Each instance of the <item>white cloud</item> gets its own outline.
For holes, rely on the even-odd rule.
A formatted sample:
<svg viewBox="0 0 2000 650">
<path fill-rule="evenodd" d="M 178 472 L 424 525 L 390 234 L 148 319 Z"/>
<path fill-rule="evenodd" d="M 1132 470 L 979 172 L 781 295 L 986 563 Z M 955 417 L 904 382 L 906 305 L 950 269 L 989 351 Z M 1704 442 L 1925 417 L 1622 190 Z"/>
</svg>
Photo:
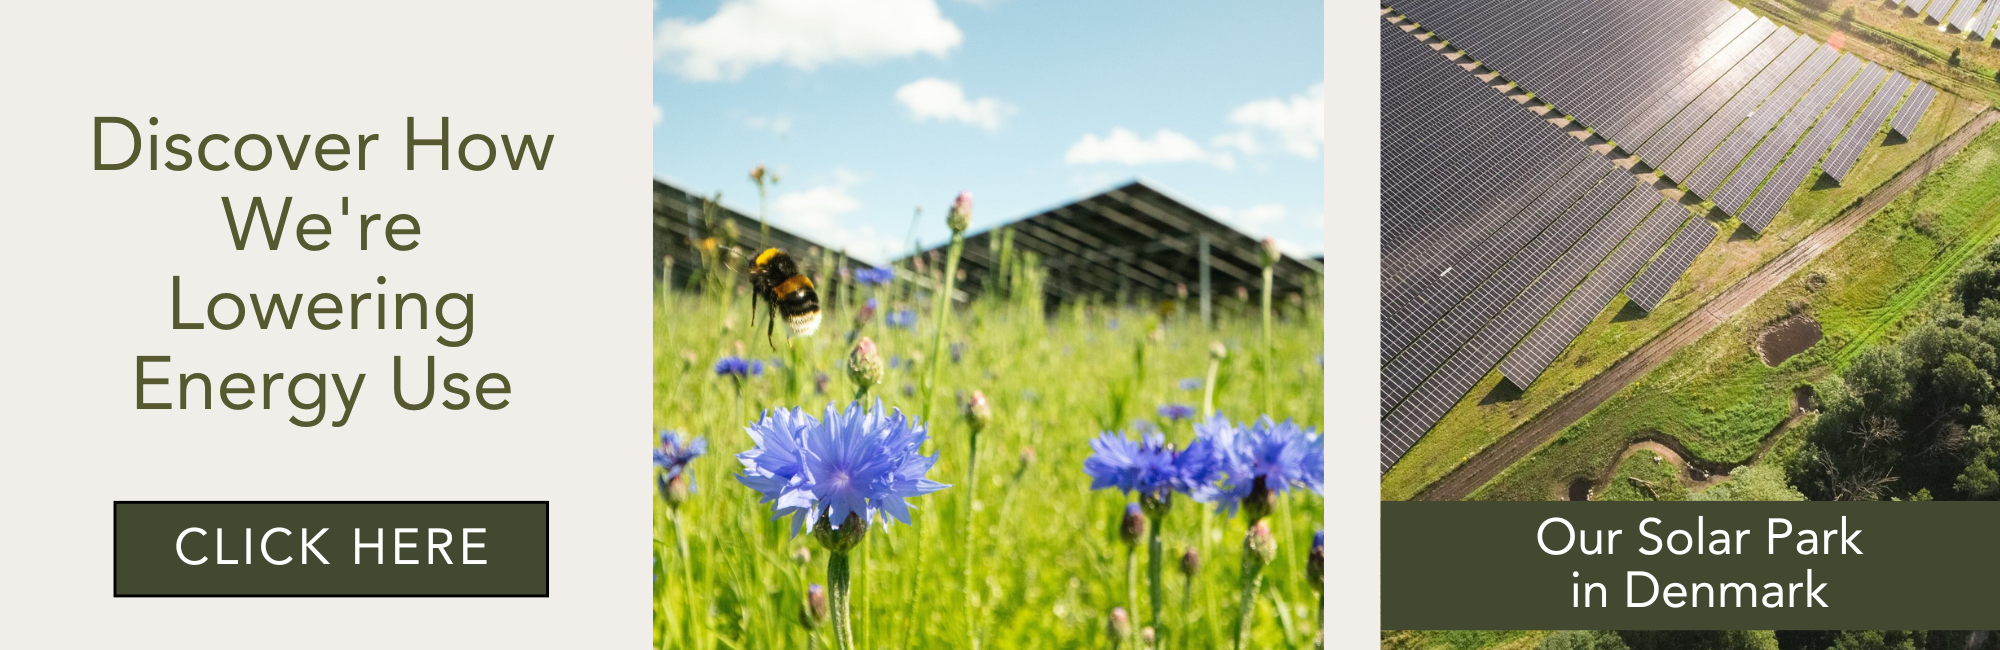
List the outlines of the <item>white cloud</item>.
<svg viewBox="0 0 2000 650">
<path fill-rule="evenodd" d="M 1262 150 L 1254 133 L 1247 130 L 1239 130 L 1220 135 L 1211 139 L 1211 144 L 1220 149 L 1234 149 L 1248 155 L 1255 155 Z"/>
<path fill-rule="evenodd" d="M 751 116 L 744 119 L 745 126 L 754 130 L 767 131 L 781 138 L 788 136 L 792 126 L 792 122 L 789 117 L 779 116 L 772 117 L 756 116 Z"/>
<path fill-rule="evenodd" d="M 997 130 L 1004 119 L 1017 111 L 1016 107 L 991 97 L 970 99 L 958 84 L 937 78 L 924 78 L 900 87 L 895 94 L 896 100 L 904 106 L 916 120 L 960 121 L 992 131 Z"/>
<path fill-rule="evenodd" d="M 944 18 L 934 0 L 727 0 L 714 15 L 698 23 L 674 17 L 659 22 L 655 35 L 655 57 L 682 78 L 697 81 L 736 80 L 753 68 L 766 65 L 784 65 L 809 72 L 823 65 L 846 62 L 865 63 L 924 54 L 940 58 L 962 43 L 963 35 L 954 23 Z"/>
<path fill-rule="evenodd" d="M 652 105 L 652 124 L 657 125 L 663 120 L 663 109 L 656 103 Z"/>
<path fill-rule="evenodd" d="M 1225 152 L 1211 152 L 1187 137 L 1168 129 L 1161 129 L 1148 138 L 1143 138 L 1125 128 L 1114 128 L 1108 135 L 1101 138 L 1095 134 L 1086 134 L 1069 148 L 1064 157 L 1065 162 L 1071 164 L 1088 164 L 1111 163 L 1130 165 L 1183 162 L 1204 162 L 1225 170 L 1233 169 L 1235 165 L 1234 157 Z"/>
<path fill-rule="evenodd" d="M 896 236 L 879 233 L 871 226 L 853 224 L 852 215 L 860 211 L 863 204 L 849 190 L 850 186 L 862 182 L 866 176 L 843 169 L 835 169 L 833 182 L 797 191 L 786 192 L 776 197 L 771 204 L 774 223 L 804 237 L 836 249 L 846 248 L 850 256 L 872 263 L 884 263 L 903 252 L 903 241 Z"/>
<path fill-rule="evenodd" d="M 1324 141 L 1324 83 L 1313 85 L 1303 94 L 1286 99 L 1270 98 L 1256 100 L 1245 104 L 1232 111 L 1228 118 L 1229 123 L 1250 129 L 1223 136 L 1227 138 L 1249 139 L 1249 147 L 1256 147 L 1251 131 L 1257 131 L 1275 137 L 1283 150 L 1308 159 L 1317 158 Z"/>
</svg>

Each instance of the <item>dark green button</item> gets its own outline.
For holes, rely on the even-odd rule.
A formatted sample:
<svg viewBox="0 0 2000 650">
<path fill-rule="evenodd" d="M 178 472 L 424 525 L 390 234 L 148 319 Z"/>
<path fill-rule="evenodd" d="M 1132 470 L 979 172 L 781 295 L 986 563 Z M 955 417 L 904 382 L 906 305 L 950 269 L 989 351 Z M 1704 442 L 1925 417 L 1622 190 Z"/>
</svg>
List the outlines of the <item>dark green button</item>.
<svg viewBox="0 0 2000 650">
<path fill-rule="evenodd" d="M 189 502 L 121 501 L 114 504 L 114 592 L 119 597 L 229 596 L 242 597 L 318 596 L 361 597 L 544 597 L 548 595 L 548 502 Z"/>
</svg>

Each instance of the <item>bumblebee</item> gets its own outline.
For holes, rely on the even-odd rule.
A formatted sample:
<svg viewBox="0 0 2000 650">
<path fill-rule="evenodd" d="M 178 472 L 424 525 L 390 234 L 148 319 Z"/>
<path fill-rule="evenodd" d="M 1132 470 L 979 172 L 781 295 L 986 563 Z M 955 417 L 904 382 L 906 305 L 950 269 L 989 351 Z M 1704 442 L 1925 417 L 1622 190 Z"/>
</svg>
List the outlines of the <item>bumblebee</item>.
<svg viewBox="0 0 2000 650">
<path fill-rule="evenodd" d="M 752 288 L 752 318 L 754 323 L 757 298 L 761 297 L 766 303 L 770 318 L 767 322 L 767 343 L 775 347 L 770 341 L 778 316 L 783 315 L 792 336 L 810 336 L 815 333 L 820 322 L 819 301 L 811 280 L 802 274 L 796 261 L 778 248 L 768 248 L 757 256 L 749 271 Z"/>
</svg>

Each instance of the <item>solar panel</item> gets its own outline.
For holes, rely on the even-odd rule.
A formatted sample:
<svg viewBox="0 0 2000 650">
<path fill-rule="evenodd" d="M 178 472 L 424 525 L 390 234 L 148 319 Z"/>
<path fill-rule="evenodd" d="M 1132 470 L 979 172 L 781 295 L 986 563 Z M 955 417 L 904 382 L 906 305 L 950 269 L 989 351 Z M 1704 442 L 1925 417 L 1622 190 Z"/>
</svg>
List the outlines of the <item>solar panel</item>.
<svg viewBox="0 0 2000 650">
<path fill-rule="evenodd" d="M 1707 123 L 1715 114 L 1768 65 L 1790 46 L 1799 37 L 1794 31 L 1773 29 L 1774 33 L 1758 44 L 1746 55 L 1643 143 L 1637 151 L 1640 157 L 1656 167 Z"/>
<path fill-rule="evenodd" d="M 1380 402 L 1385 413 L 1396 406 L 1446 359 L 1509 307 L 1526 290 L 1534 286 L 1564 259 L 1568 252 L 1590 238 L 1603 217 L 1617 202 L 1635 189 L 1636 183 L 1623 173 L 1614 170 L 1604 175 L 1590 193 L 1567 208 L 1565 215 L 1526 246 L 1466 300 L 1425 330 L 1384 368 Z M 1510 347 L 1514 339 L 1503 341 Z"/>
<path fill-rule="evenodd" d="M 1891 120 L 1890 130 L 1907 139 L 1919 125 L 1920 120 L 1935 96 L 1935 89 L 1921 81 L 1916 81 L 1908 97 Z"/>
<path fill-rule="evenodd" d="M 1638 223 L 1643 214 L 1640 210 L 1654 204 L 1660 197 L 1649 189 L 1634 190 L 1639 197 L 1624 203 L 1601 220 L 1541 278 L 1514 300 L 1485 328 L 1385 417 L 1383 428 L 1386 442 L 1407 440 L 1412 443 L 1454 404 L 1484 375 L 1590 270 L 1596 266 Z"/>
<path fill-rule="evenodd" d="M 1642 212 L 1649 213 L 1644 222 L 1627 237 L 1617 250 L 1575 288 L 1559 307 L 1541 322 L 1499 365 L 1502 375 L 1517 387 L 1528 387 L 1554 361 L 1576 336 L 1606 308 L 1641 268 L 1681 225 L 1690 219 L 1689 213 L 1676 207 L 1663 207 L 1664 201 L 1656 193 Z"/>
<path fill-rule="evenodd" d="M 1964 31 L 1970 23 L 1980 3 L 1980 0 L 1960 0 L 1953 7 L 1947 19 L 1949 25 Z"/>
<path fill-rule="evenodd" d="M 1976 40 L 1984 41 L 1986 37 L 1991 35 L 1996 19 L 2000 19 L 2000 0 L 1987 2 L 1965 28 L 1969 36 Z"/>
<path fill-rule="evenodd" d="M 1890 72 L 1886 81 L 1881 84 L 1853 124 L 1843 134 L 1827 157 L 1823 167 L 1825 173 L 1838 181 L 1844 181 L 1846 175 L 1865 147 L 1874 137 L 1909 86 L 1909 80 L 1897 72 Z"/>
<path fill-rule="evenodd" d="M 1741 89 L 1737 91 L 1681 145 L 1656 166 L 1668 177 L 1677 180 L 1686 179 L 1730 133 L 1736 129 L 1772 91 L 1819 47 L 1815 41 L 1787 30 L 1786 35 L 1773 38 L 1787 38 L 1784 52 L 1756 73 Z"/>
<path fill-rule="evenodd" d="M 1792 150 L 1790 154 L 1738 216 L 1742 222 L 1757 232 L 1763 231 L 1810 173 L 1836 137 L 1845 128 L 1865 97 L 1872 93 L 1875 80 L 1879 79 L 1881 69 L 1871 64 L 1867 72 L 1862 73 L 1825 112 Z"/>
<path fill-rule="evenodd" d="M 1946 19 L 1946 14 L 1950 7 L 1954 4 L 1954 0 L 1934 0 L 1926 6 L 1925 13 L 1931 23 L 1943 23 Z"/>
<path fill-rule="evenodd" d="M 1685 77 L 1678 85 L 1656 101 L 1650 102 L 1651 106 L 1644 115 L 1637 117 L 1628 129 L 1638 141 L 1621 141 L 1621 145 L 1637 154 L 1644 149 L 1642 145 L 1655 142 L 1677 116 L 1690 110 L 1699 110 L 1701 97 L 1733 68 L 1743 61 L 1778 28 L 1773 22 L 1759 18 Z M 1708 111 L 1715 107 L 1709 104 Z"/>
<path fill-rule="evenodd" d="M 1805 133 L 1852 79 L 1860 67 L 1859 59 L 1839 54 L 1839 59 L 1783 117 L 1716 194 L 1714 204 L 1731 214 L 1737 214 L 1750 197 L 1790 153 Z M 1824 149 L 1823 145 L 1820 150 L 1813 152 L 1807 165 L 1815 163 Z M 1761 230 L 1761 224 L 1752 224 L 1753 228 Z M 1792 188 L 1788 187 L 1783 191 L 1788 194 Z"/>
<path fill-rule="evenodd" d="M 1685 185 L 1698 196 L 1709 197 L 1713 195 L 1755 145 L 1788 111 L 1837 58 L 1837 53 L 1830 48 L 1814 43 L 1812 56 L 1792 74 L 1745 118 L 1742 123 L 1688 178 Z"/>
<path fill-rule="evenodd" d="M 1627 290 L 1627 295 L 1637 304 L 1649 312 L 1654 311 L 1692 262 L 1715 239 L 1717 232 L 1702 220 L 1690 220 L 1673 238 L 1639 277 Z"/>
</svg>

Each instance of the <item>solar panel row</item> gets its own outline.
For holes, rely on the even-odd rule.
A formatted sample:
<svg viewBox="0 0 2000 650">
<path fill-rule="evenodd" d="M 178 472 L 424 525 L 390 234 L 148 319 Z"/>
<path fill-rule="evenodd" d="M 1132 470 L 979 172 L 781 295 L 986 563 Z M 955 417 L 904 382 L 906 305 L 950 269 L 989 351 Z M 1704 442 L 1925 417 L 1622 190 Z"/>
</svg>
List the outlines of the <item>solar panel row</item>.
<svg viewBox="0 0 2000 650">
<path fill-rule="evenodd" d="M 1780 163 L 1798 155 L 1791 153 L 1800 139 L 1852 79 L 1860 67 L 1859 59 L 1839 54 L 1839 60 L 1820 78 L 1797 104 L 1790 109 L 1716 194 L 1714 204 L 1731 214 L 1739 214 L 1741 208 Z M 1808 165 L 1816 162 L 1823 148 L 1807 161 Z M 1753 224 L 1753 228 L 1761 230 L 1762 224 Z M 1785 190 L 1787 196 L 1791 190 L 1788 186 Z"/>
<path fill-rule="evenodd" d="M 1581 160 L 1571 166 L 1569 174 L 1540 194 L 1529 208 L 1486 237 L 1468 242 L 1469 246 L 1439 273 L 1417 279 L 1406 292 L 1384 296 L 1384 313 L 1394 316 L 1382 319 L 1382 363 L 1386 364 L 1424 333 L 1442 316 L 1484 284 L 1492 273 L 1510 260 L 1569 208 L 1570 204 L 1613 171 L 1608 162 L 1594 153 L 1585 151 Z"/>
<path fill-rule="evenodd" d="M 1978 8 L 1979 0 L 1958 0 L 1951 10 L 1947 19 L 1948 24 L 1961 30 L 1965 30 Z"/>
<path fill-rule="evenodd" d="M 1637 151 L 1642 160 L 1650 161 L 1656 168 L 1702 127 L 1728 102 L 1798 38 L 1798 34 L 1787 29 L 1779 30 L 1774 28 L 1774 33 L 1758 44 L 1746 55 L 1643 143 Z"/>
<path fill-rule="evenodd" d="M 1657 203 L 1660 196 L 1648 189 L 1633 189 L 1619 196 L 1623 201 L 1600 220 L 1538 280 L 1511 303 L 1459 352 L 1444 364 L 1383 421 L 1384 445 L 1391 441 L 1416 440 L 1507 353 L 1589 270 L 1594 269 L 1644 216 L 1642 211 Z M 1627 179 L 1618 179 L 1615 183 L 1631 187 Z"/>
<path fill-rule="evenodd" d="M 1619 143 L 1636 154 L 1643 149 L 1643 145 L 1659 141 L 1679 114 L 1696 108 L 1701 97 L 1721 80 L 1772 34 L 1777 31 L 1777 26 L 1769 21 L 1759 18 L 1682 79 L 1680 84 L 1651 104 L 1644 115 L 1636 119 L 1629 129 L 1636 141 L 1624 141 Z M 1692 126 L 1681 130 L 1680 137 L 1684 138 Z M 1771 50 L 1772 56 L 1779 50 Z"/>
<path fill-rule="evenodd" d="M 1925 13 L 1931 22 L 1942 23 L 1945 21 L 1945 15 L 1949 7 L 1954 4 L 1954 0 L 1933 0 L 1925 6 Z"/>
<path fill-rule="evenodd" d="M 1682 180 L 1687 178 L 1729 134 L 1733 132 L 1778 85 L 1804 62 L 1819 45 L 1811 39 L 1787 30 L 1781 37 L 1786 44 L 1784 51 L 1757 72 L 1741 89 L 1736 91 L 1679 147 L 1654 160 L 1663 160 L 1656 167 L 1671 179 Z"/>
<path fill-rule="evenodd" d="M 1914 88 L 1890 122 L 1890 130 L 1905 138 L 1909 138 L 1914 131 L 1935 96 L 1935 89 L 1921 81 L 1917 81 Z"/>
<path fill-rule="evenodd" d="M 1555 311 L 1548 315 L 1499 365 L 1502 375 L 1517 387 L 1529 387 L 1560 354 L 1616 297 L 1641 268 L 1691 216 L 1687 211 L 1671 205 L 1663 205 L 1664 201 L 1655 195 L 1653 199 L 1654 208 L 1641 226 L 1634 230 L 1612 255 L 1577 286 Z"/>
<path fill-rule="evenodd" d="M 1883 70 L 1871 63 L 1841 94 L 1795 146 L 1790 154 L 1739 214 L 1739 219 L 1746 225 L 1759 233 L 1765 229 L 1827 151 L 1834 140 L 1846 127 L 1865 99 L 1872 94 Z M 1849 57 L 1844 62 L 1857 61 Z"/>
<path fill-rule="evenodd" d="M 1567 205 L 1562 217 L 1511 256 L 1503 267 L 1447 313 L 1421 330 L 1415 341 L 1399 351 L 1383 370 L 1380 399 L 1383 413 L 1391 411 L 1435 370 L 1554 265 L 1581 238 L 1614 203 L 1636 187 L 1636 183 L 1618 170 L 1607 170 L 1581 200 Z M 1514 339 L 1504 343 L 1511 346 Z"/>
<path fill-rule="evenodd" d="M 1965 31 L 1976 40 L 1983 40 L 1992 34 L 1996 19 L 2000 19 L 2000 1 L 1991 1 L 1986 3 L 1968 25 L 1964 26 Z"/>
<path fill-rule="evenodd" d="M 1845 176 L 1866 146 L 1880 129 L 1911 83 L 1899 72 L 1891 72 L 1870 100 L 1852 126 L 1845 131 L 1823 164 L 1824 172 L 1836 180 L 1844 182 Z"/>
<path fill-rule="evenodd" d="M 1714 30 L 1738 29 L 1754 20 L 1729 3 L 1712 0 L 1671 0 L 1643 3 L 1581 3 L 1542 1 L 1526 5 L 1416 0 L 1393 5 L 1405 15 L 1445 36 L 1451 43 L 1594 128 L 1608 139 L 1623 142 L 1634 138 L 1620 126 L 1648 102 L 1638 100 L 1662 95 L 1701 61 L 1697 54 L 1727 39 L 1705 38 Z"/>
<path fill-rule="evenodd" d="M 1742 124 L 1689 176 L 1685 185 L 1698 196 L 1712 197 L 1755 145 L 1787 114 L 1800 98 L 1837 58 L 1837 52 L 1824 46 L 1816 45 L 1811 56 L 1768 97 L 1744 119 Z"/>
<path fill-rule="evenodd" d="M 1649 312 L 1655 310 L 1693 261 L 1712 241 L 1717 233 L 1702 220 L 1692 220 L 1680 230 L 1626 292 L 1632 301 Z"/>
</svg>

